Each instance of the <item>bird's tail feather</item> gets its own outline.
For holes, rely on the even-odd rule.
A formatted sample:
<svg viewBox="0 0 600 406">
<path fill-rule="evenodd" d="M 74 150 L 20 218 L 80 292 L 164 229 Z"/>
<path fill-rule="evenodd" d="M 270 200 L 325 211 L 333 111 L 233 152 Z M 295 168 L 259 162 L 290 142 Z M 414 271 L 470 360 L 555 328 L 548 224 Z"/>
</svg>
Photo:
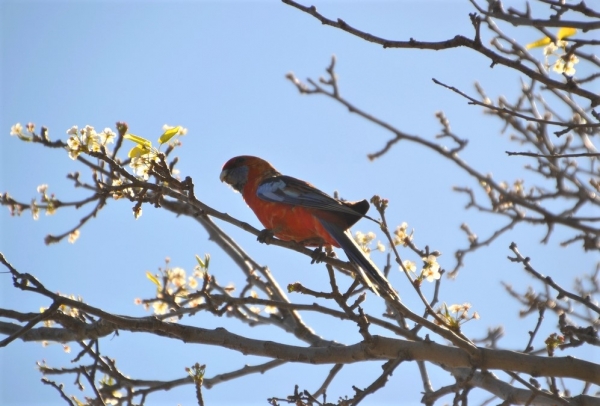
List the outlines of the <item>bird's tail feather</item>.
<svg viewBox="0 0 600 406">
<path fill-rule="evenodd" d="M 380 296 L 380 291 L 384 291 L 396 298 L 398 297 L 396 292 L 381 271 L 377 267 L 365 254 L 358 244 L 354 240 L 348 230 L 343 230 L 334 224 L 320 219 L 322 225 L 342 248 L 348 257 L 350 261 L 356 265 L 361 276 L 370 289 Z"/>
</svg>

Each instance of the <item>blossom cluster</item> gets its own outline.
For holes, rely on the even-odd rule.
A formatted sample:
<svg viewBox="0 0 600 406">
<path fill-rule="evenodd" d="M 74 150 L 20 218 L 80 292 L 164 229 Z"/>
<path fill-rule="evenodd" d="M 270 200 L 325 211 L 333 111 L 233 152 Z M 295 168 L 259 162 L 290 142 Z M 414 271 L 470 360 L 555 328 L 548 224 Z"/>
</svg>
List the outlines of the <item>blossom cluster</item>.
<svg viewBox="0 0 600 406">
<path fill-rule="evenodd" d="M 205 303 L 205 299 L 198 294 L 199 281 L 210 278 L 207 274 L 210 259 L 210 255 L 207 253 L 203 259 L 196 255 L 197 264 L 194 269 L 192 275 L 188 276 L 183 268 L 177 267 L 168 267 L 156 275 L 146 271 L 146 277 L 157 287 L 156 298 L 144 300 L 137 298 L 134 303 L 138 305 L 143 305 L 146 310 L 152 310 L 155 315 L 168 315 L 172 308 L 195 308 Z M 262 307 L 256 306 L 248 306 L 247 308 L 251 313 L 258 314 L 263 311 L 268 314 L 276 314 L 279 310 L 274 306 L 267 305 Z M 259 298 L 258 293 L 254 291 L 249 291 L 248 298 Z M 231 292 L 235 290 L 234 286 L 231 284 L 222 289 L 226 292 Z M 168 319 L 173 322 L 178 321 L 174 316 Z M 171 261 L 168 257 L 166 260 L 167 264 Z"/>
<path fill-rule="evenodd" d="M 573 76 L 576 72 L 575 66 L 579 61 L 578 57 L 572 53 L 568 53 L 565 51 L 566 41 L 558 41 L 558 45 L 551 43 L 544 48 L 544 54 L 546 58 L 545 64 L 548 69 L 551 65 L 553 71 L 559 74 L 564 74 L 568 76 Z M 555 56 L 556 59 L 552 64 L 549 60 L 549 56 Z"/>
<path fill-rule="evenodd" d="M 361 249 L 365 254 L 369 255 L 372 251 L 371 244 L 376 238 L 376 234 L 372 232 L 362 233 L 360 230 L 355 233 L 354 239 Z M 377 251 L 384 252 L 386 247 L 378 240 L 375 248 Z"/>
<path fill-rule="evenodd" d="M 413 238 L 414 230 L 411 231 L 410 234 L 407 233 L 408 225 L 405 221 L 397 227 L 394 233 L 394 240 L 393 238 L 394 245 L 402 245 L 406 247 Z"/>
<path fill-rule="evenodd" d="M 32 136 L 35 130 L 35 126 L 34 123 L 29 122 L 25 127 L 28 134 L 26 134 L 23 130 L 23 126 L 19 123 L 14 124 L 16 125 L 11 126 L 10 135 L 12 136 L 16 136 L 20 139 L 24 141 L 30 141 L 32 140 L 31 136 Z M 47 135 L 47 131 L 46 129 L 46 133 Z"/>
<path fill-rule="evenodd" d="M 68 138 L 66 144 L 66 149 L 70 158 L 74 160 L 78 158 L 81 153 L 102 152 L 110 143 L 114 143 L 117 134 L 109 128 L 105 128 L 102 132 L 97 132 L 93 126 L 87 125 L 79 130 L 79 126 L 73 126 L 66 131 Z M 125 134 L 124 138 L 132 141 L 137 144 L 129 151 L 128 155 L 131 160 L 130 165 L 135 175 L 143 180 L 147 180 L 153 163 L 158 159 L 158 149 L 152 146 L 152 142 L 144 138 L 131 134 Z M 161 145 L 168 143 L 173 146 L 174 145 L 171 141 L 175 136 L 187 134 L 187 129 L 181 126 L 172 126 L 165 124 L 163 127 L 163 134 L 159 137 L 158 142 Z M 16 136 L 25 141 L 32 141 L 34 138 L 35 125 L 29 122 L 24 129 L 20 123 L 11 126 L 10 135 Z M 44 129 L 45 136 L 48 136 L 48 130 Z"/>
<path fill-rule="evenodd" d="M 106 128 L 98 134 L 92 126 L 87 125 L 80 130 L 77 125 L 72 127 L 66 132 L 69 137 L 67 141 L 67 150 L 71 159 L 75 160 L 81 153 L 100 152 L 103 146 L 114 142 L 116 135 L 110 128 Z"/>
<path fill-rule="evenodd" d="M 440 279 L 441 275 L 440 270 L 440 266 L 435 255 L 431 255 L 422 258 L 423 262 L 423 266 L 420 271 L 419 275 L 417 278 L 421 281 L 426 279 L 429 283 Z M 417 269 L 416 265 L 413 261 L 405 260 L 402 265 L 402 268 L 408 272 L 416 273 Z"/>
<path fill-rule="evenodd" d="M 99 133 L 93 126 L 87 125 L 81 129 L 77 126 L 73 126 L 66 131 L 68 137 L 65 148 L 70 158 L 76 160 L 81 154 L 100 153 L 106 153 L 108 144 L 114 143 L 117 135 L 112 129 L 106 128 Z M 123 135 L 123 138 L 133 141 L 136 145 L 128 152 L 129 164 L 137 178 L 145 181 L 149 179 L 153 165 L 160 161 L 159 149 L 152 146 L 152 142 L 142 137 L 128 133 Z M 42 126 L 42 137 L 38 136 L 34 133 L 35 125 L 29 122 L 25 127 L 20 123 L 15 123 L 10 130 L 10 135 L 15 136 L 24 141 L 30 142 L 35 141 L 49 142 L 47 129 Z M 43 190 L 37 189 L 42 195 L 41 202 L 46 204 L 40 204 L 34 199 L 29 207 L 35 220 L 39 219 L 40 210 L 45 210 L 47 215 L 55 214 L 56 208 L 55 203 L 59 202 L 53 197 L 48 197 L 45 192 L 47 185 Z M 158 139 L 159 147 L 167 143 L 170 148 L 181 144 L 174 137 L 187 134 L 187 129 L 181 126 L 172 126 L 164 124 L 162 134 Z M 118 177 L 112 177 L 112 195 L 115 200 L 125 197 L 132 199 L 135 191 L 125 185 L 124 178 Z M 22 208 L 19 204 L 14 204 L 10 206 L 12 214 L 20 215 Z M 72 244 L 79 236 L 79 230 L 74 230 L 69 236 L 69 240 Z M 128 130 L 126 123 L 116 123 L 120 133 L 124 133 Z M 140 217 L 142 213 L 141 205 L 134 207 L 134 215 L 136 219 Z M 176 176 L 178 169 L 170 168 L 171 174 Z"/>
<path fill-rule="evenodd" d="M 137 144 L 129 151 L 128 155 L 131 159 L 130 167 L 132 168 L 136 176 L 145 180 L 148 179 L 153 164 L 159 160 L 159 152 L 157 148 L 153 147 L 151 141 L 139 136 L 132 134 L 127 134 L 123 137 Z M 163 134 L 159 137 L 158 142 L 161 145 L 169 142 L 174 137 L 178 135 L 187 135 L 187 129 L 181 126 L 174 127 L 165 124 L 163 127 Z"/>
<path fill-rule="evenodd" d="M 59 306 L 57 311 L 74 319 L 78 319 L 82 317 L 79 308 L 69 306 L 65 304 Z M 72 301 L 83 302 L 82 297 L 73 295 L 69 295 L 59 294 L 61 296 L 66 297 Z M 44 319 L 44 326 L 49 328 L 54 326 L 55 322 L 49 319 Z M 63 350 L 67 353 L 69 353 L 71 349 L 69 345 L 63 343 Z M 40 307 L 40 313 L 43 313 L 49 309 L 45 307 Z M 42 341 L 42 346 L 47 346 L 50 344 L 46 341 Z"/>
<path fill-rule="evenodd" d="M 544 47 L 545 65 L 546 69 L 552 68 L 553 71 L 559 74 L 564 74 L 568 76 L 572 76 L 576 73 L 575 66 L 580 60 L 574 54 L 574 52 L 568 52 L 566 49 L 569 43 L 563 39 L 575 35 L 577 31 L 575 28 L 563 27 L 558 30 L 555 41 L 547 37 L 526 45 L 527 50 L 528 49 L 540 47 Z M 550 57 L 557 57 L 552 62 Z"/>
<path fill-rule="evenodd" d="M 155 315 L 166 315 L 170 310 L 169 305 L 171 301 L 178 305 L 190 307 L 196 307 L 204 303 L 203 297 L 188 298 L 189 294 L 197 289 L 198 285 L 198 279 L 203 279 L 205 271 L 198 267 L 195 268 L 193 274 L 189 276 L 186 275 L 186 271 L 178 266 L 160 271 L 160 275 L 155 275 L 149 272 L 145 274 L 157 287 L 156 299 L 143 301 L 139 299 L 134 300 L 136 304 L 143 304 L 145 309 L 149 310 L 151 304 Z"/>
<path fill-rule="evenodd" d="M 41 196 L 40 200 L 44 205 L 42 206 L 38 205 L 37 201 L 34 197 L 31 202 L 30 209 L 34 220 L 39 220 L 39 212 L 42 207 L 45 211 L 46 215 L 52 215 L 56 213 L 56 200 L 53 193 L 49 196 L 47 193 L 48 187 L 47 183 L 37 186 L 37 191 Z"/>
<path fill-rule="evenodd" d="M 475 312 L 471 315 L 469 315 L 469 311 L 472 307 L 471 303 L 455 304 L 449 306 L 444 303 L 437 311 L 436 314 L 440 320 L 436 319 L 436 323 L 439 324 L 439 320 L 443 321 L 446 326 L 455 331 L 459 331 L 461 325 L 471 320 L 476 320 L 480 318 L 478 312 Z"/>
</svg>

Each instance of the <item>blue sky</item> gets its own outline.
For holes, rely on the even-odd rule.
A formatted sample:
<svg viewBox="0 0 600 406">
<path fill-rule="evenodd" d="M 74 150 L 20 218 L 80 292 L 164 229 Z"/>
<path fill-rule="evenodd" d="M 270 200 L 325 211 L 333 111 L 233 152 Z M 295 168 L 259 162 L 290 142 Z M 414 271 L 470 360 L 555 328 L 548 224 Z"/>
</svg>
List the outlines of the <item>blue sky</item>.
<svg viewBox="0 0 600 406">
<path fill-rule="evenodd" d="M 523 169 L 526 159 L 506 157 L 505 149 L 519 150 L 500 134 L 501 124 L 455 94 L 432 83 L 432 77 L 474 95 L 473 83 L 478 80 L 492 98 L 502 95 L 512 101 L 520 88 L 518 75 L 501 66 L 489 69 L 490 60 L 464 49 L 439 52 L 384 49 L 323 25 L 304 13 L 277 2 L 5 1 L 0 2 L 0 190 L 26 202 L 36 196 L 36 186 L 48 183 L 50 192 L 66 202 L 86 195 L 73 187 L 65 174 L 83 169 L 63 151 L 49 151 L 9 136 L 10 126 L 17 122 L 48 126 L 51 139 L 64 138 L 70 126 L 114 127 L 115 121 L 127 121 L 131 132 L 155 140 L 165 124 L 182 125 L 189 129 L 178 152 L 181 175 L 193 177 L 199 200 L 259 228 L 258 222 L 241 199 L 218 180 L 221 165 L 234 155 L 251 154 L 267 159 L 283 173 L 305 179 L 330 194 L 337 189 L 344 198 L 356 200 L 378 194 L 391 200 L 387 218 L 392 225 L 406 221 L 415 231 L 415 243 L 441 251 L 440 264 L 451 267 L 453 251 L 467 244 L 457 227 L 466 221 L 482 238 L 504 222 L 464 210 L 466 198 L 451 191 L 453 186 L 478 187 L 453 166 L 421 147 L 402 142 L 384 157 L 371 163 L 365 156 L 381 148 L 390 135 L 322 96 L 301 96 L 284 76 L 292 71 L 301 79 L 322 77 L 333 53 L 336 57 L 341 94 L 356 105 L 405 131 L 432 140 L 440 131 L 434 112 L 444 110 L 456 135 L 471 141 L 461 157 L 480 171 L 509 182 L 528 176 Z M 211 269 L 222 282 L 243 283 L 232 263 L 194 222 L 147 206 L 141 219 L 134 220 L 129 202 L 111 201 L 98 217 L 84 227 L 76 244 L 43 245 L 44 235 L 66 232 L 90 209 L 60 210 L 56 215 L 33 221 L 28 213 L 12 219 L 6 209 L 0 211 L 0 250 L 18 270 L 35 274 L 50 290 L 81 296 L 89 304 L 121 314 L 140 316 L 149 314 L 134 304 L 134 298 L 152 296 L 155 287 L 143 275 L 164 265 L 164 259 L 191 272 L 195 254 L 211 253 Z M 532 282 L 518 266 L 507 261 L 508 245 L 514 240 L 538 269 L 571 289 L 573 277 L 591 271 L 598 258 L 583 254 L 578 247 L 558 248 L 570 235 L 559 228 L 546 247 L 538 245 L 546 230 L 520 226 L 492 247 L 468 257 L 457 281 L 444 280 L 442 301 L 449 303 L 471 302 L 482 318 L 465 329 L 473 337 L 484 337 L 487 327 L 503 325 L 507 334 L 500 344 L 511 349 L 523 349 L 536 318 L 517 319 L 518 305 L 505 294 L 499 282 L 506 281 L 522 291 Z M 367 32 L 392 39 L 444 40 L 459 34 L 472 36 L 468 3 L 455 1 L 341 2 L 316 2 L 319 11 L 332 18 L 341 18 Z M 146 335 L 122 333 L 102 341 L 103 354 L 116 358 L 123 373 L 146 379 L 175 379 L 185 375 L 184 368 L 198 362 L 207 364 L 207 377 L 261 361 L 218 348 L 187 345 Z M 51 366 L 68 366 L 75 353 L 65 354 L 60 345 L 16 342 L 0 351 L 0 404 L 9 405 L 60 403 L 55 390 L 41 384 L 34 363 L 45 359 Z M 265 374 L 250 376 L 204 391 L 207 404 L 264 404 L 267 397 L 291 394 L 294 384 L 315 391 L 329 368 L 290 364 Z M 308 258 L 276 247 L 259 245 L 251 235 L 219 222 L 259 263 L 268 265 L 283 286 L 296 281 L 315 286 L 327 283 L 325 267 L 311 266 Z M 407 399 L 399 404 L 418 404 L 420 388 L 416 365 L 406 363 L 397 370 L 389 384 L 365 404 L 397 403 L 400 394 Z M 380 363 L 349 365 L 329 391 L 330 400 L 352 392 L 351 385 L 366 386 L 378 375 Z M 49 303 L 35 295 L 14 291 L 9 275 L 0 275 L 0 307 L 35 312 Z M 271 328 L 246 329 L 231 321 L 202 315 L 186 321 L 209 328 L 221 326 L 252 337 L 300 344 Z M 308 314 L 303 317 L 323 336 L 349 344 L 361 340 L 355 328 Z M 192 404 L 195 398 L 191 385 L 152 397 L 151 404 Z M 407 303 L 419 309 L 416 296 L 399 273 L 390 277 Z M 533 30 L 507 30 L 523 44 L 541 36 Z M 450 383 L 444 373 L 432 371 L 432 382 L 438 387 Z M 80 396 L 70 378 L 63 378 L 68 393 Z M 363 221 L 354 230 L 368 231 L 371 225 Z M 385 256 L 373 256 L 382 266 Z"/>
</svg>

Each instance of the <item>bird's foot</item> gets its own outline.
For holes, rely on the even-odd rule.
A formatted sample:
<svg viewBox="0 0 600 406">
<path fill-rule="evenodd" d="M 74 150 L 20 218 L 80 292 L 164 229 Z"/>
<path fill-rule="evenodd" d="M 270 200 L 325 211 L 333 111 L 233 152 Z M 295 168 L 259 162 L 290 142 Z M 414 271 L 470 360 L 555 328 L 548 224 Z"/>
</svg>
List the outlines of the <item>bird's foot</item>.
<svg viewBox="0 0 600 406">
<path fill-rule="evenodd" d="M 268 229 L 264 229 L 258 234 L 257 239 L 260 243 L 269 244 L 273 241 L 274 237 L 274 233 L 270 230 Z"/>
<path fill-rule="evenodd" d="M 311 255 L 312 261 L 311 259 L 311 264 L 324 262 L 323 261 L 328 257 L 335 257 L 335 254 L 330 246 L 326 246 L 325 251 L 323 249 L 323 245 L 321 245 L 314 249 L 312 254 Z"/>
<path fill-rule="evenodd" d="M 321 245 L 313 250 L 313 252 L 311 255 L 312 261 L 311 259 L 311 264 L 323 262 L 326 257 L 327 257 L 327 253 L 323 251 L 323 249 Z"/>
</svg>

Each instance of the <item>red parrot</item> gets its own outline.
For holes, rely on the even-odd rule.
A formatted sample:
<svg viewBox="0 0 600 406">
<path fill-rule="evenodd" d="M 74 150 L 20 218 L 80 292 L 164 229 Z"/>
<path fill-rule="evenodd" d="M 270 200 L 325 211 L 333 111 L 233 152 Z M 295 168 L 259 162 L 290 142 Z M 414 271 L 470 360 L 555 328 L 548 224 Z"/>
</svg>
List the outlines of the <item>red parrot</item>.
<svg viewBox="0 0 600 406">
<path fill-rule="evenodd" d="M 370 205 L 366 200 L 351 202 L 340 201 L 328 195 L 306 182 L 280 173 L 268 162 L 260 158 L 251 156 L 239 156 L 231 159 L 223 166 L 220 179 L 242 194 L 243 199 L 254 212 L 263 226 L 279 239 L 287 241 L 294 241 L 305 246 L 331 246 L 342 248 L 351 262 L 355 264 L 363 280 L 379 296 L 378 290 L 383 290 L 396 297 L 397 295 L 385 277 L 376 266 L 364 253 L 351 236 L 349 228 L 366 215 Z"/>
</svg>

